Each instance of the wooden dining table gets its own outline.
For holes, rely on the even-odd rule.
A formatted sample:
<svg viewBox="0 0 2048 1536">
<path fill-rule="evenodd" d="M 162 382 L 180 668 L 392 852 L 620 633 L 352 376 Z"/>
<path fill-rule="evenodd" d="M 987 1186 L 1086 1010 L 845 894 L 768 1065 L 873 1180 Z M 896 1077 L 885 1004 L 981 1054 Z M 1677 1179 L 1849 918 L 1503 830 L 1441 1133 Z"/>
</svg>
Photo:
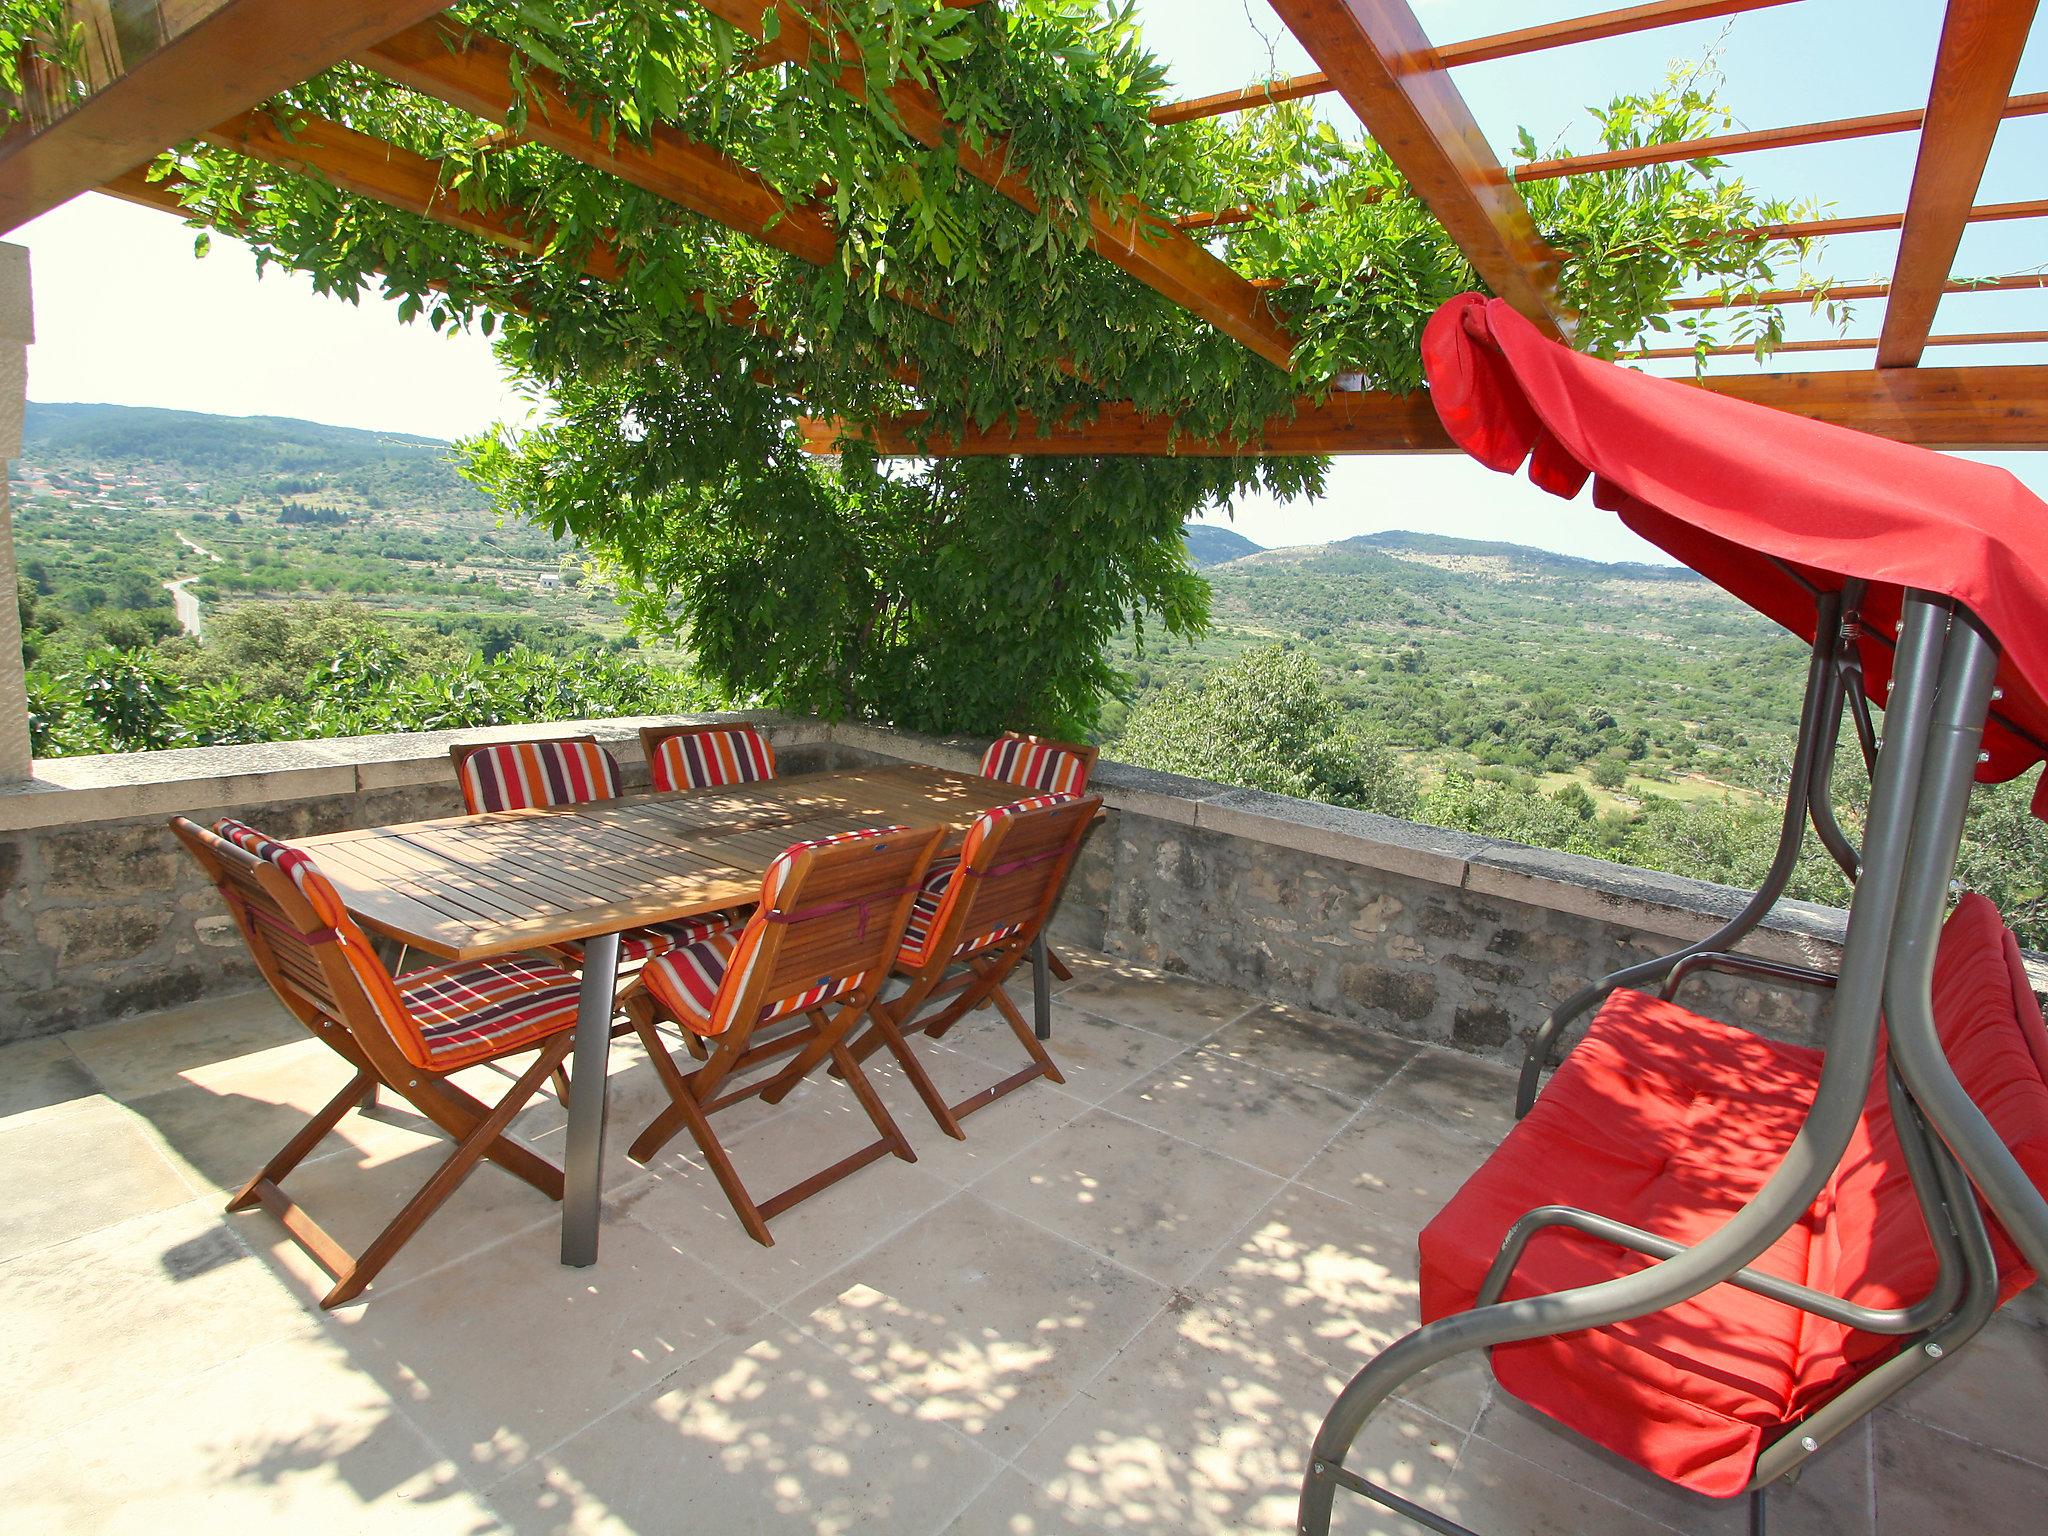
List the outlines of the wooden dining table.
<svg viewBox="0 0 2048 1536">
<path fill-rule="evenodd" d="M 580 1267 L 597 1261 L 609 1047 L 615 1014 L 620 933 L 646 924 L 716 912 L 755 901 L 768 865 L 791 844 L 887 823 L 947 825 L 955 849 L 977 816 L 1022 794 L 1016 784 L 914 764 L 803 773 L 742 785 L 688 791 L 640 793 L 576 806 L 455 816 L 319 836 L 303 841 L 363 928 L 411 949 L 448 960 L 487 959 L 580 940 L 584 953 L 567 1126 L 562 1263 Z M 1049 979 L 1043 938 L 1032 952 L 1036 1024 L 1041 1039 L 1050 1035 Z"/>
</svg>

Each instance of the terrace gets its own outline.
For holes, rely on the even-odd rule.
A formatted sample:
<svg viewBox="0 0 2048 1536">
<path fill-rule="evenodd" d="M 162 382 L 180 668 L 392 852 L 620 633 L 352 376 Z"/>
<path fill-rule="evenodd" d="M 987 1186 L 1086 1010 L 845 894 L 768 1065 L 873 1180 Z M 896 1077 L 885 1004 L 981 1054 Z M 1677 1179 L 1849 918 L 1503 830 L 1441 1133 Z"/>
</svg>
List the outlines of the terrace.
<svg viewBox="0 0 2048 1536">
<path fill-rule="evenodd" d="M 294 1525 L 317 1531 L 453 1530 L 1290 1531 L 1315 1426 L 1351 1374 L 1419 1320 L 1416 1234 L 1509 1129 L 1519 1044 L 1585 980 L 1705 936 L 1742 904 L 1741 892 L 1104 762 L 1093 783 L 1107 807 L 1053 927 L 1077 974 L 1053 996 L 1051 1046 L 1065 1073 L 980 1110 L 964 1143 L 937 1136 L 897 1067 L 870 1068 L 919 1156 L 876 1162 L 778 1220 L 773 1248 L 745 1236 L 701 1156 L 675 1143 L 643 1169 L 623 1144 L 665 1098 L 652 1064 L 630 1041 L 612 1047 L 600 1261 L 562 1265 L 559 1211 L 492 1166 L 480 1166 L 359 1301 L 323 1310 L 324 1277 L 266 1212 L 222 1214 L 223 1198 L 346 1079 L 346 1068 L 277 1007 L 213 891 L 163 832 L 168 815 L 239 816 L 288 837 L 454 813 L 445 735 L 350 739 L 31 762 L 18 670 L 0 680 L 0 1266 L 0 1336 L 12 1346 L 0 1483 L 12 1530 Z M 434 4 L 330 6 L 315 27 L 270 0 L 148 9 L 157 28 L 105 26 L 85 67 L 0 147 L 0 218 L 9 226 L 89 187 L 224 225 L 202 174 L 230 157 L 532 260 L 484 302 L 512 314 L 566 257 L 505 210 L 458 205 L 431 159 L 335 122 L 280 129 L 252 109 L 347 56 L 434 102 L 502 117 L 474 67 L 504 45 L 418 46 Z M 2040 334 L 1932 331 L 1965 227 L 2042 216 L 2048 206 L 1971 202 L 2001 120 L 2042 110 L 2011 90 L 2032 7 L 1953 5 L 1926 112 L 1772 130 L 1777 145 L 1923 130 L 1921 162 L 1901 211 L 1842 221 L 1902 235 L 1882 335 L 1811 343 L 1875 350 L 1880 367 L 1709 380 L 1707 388 L 1927 446 L 2042 447 L 2048 397 L 2039 367 L 1919 368 L 1928 345 L 2027 345 Z M 1161 125 L 1319 93 L 1343 96 L 1488 286 L 1553 335 L 1566 328 L 1551 255 L 1449 81 L 1451 67 L 1772 4 L 1671 3 L 1432 49 L 1402 4 L 1280 5 L 1326 70 L 1238 97 L 1162 108 Z M 1771 1504 L 1774 1532 L 2026 1531 L 2048 1495 L 2048 1299 L 2034 1286 L 1951 1363 L 1829 1444 Z M 1480 1530 L 1700 1532 L 1743 1529 L 1740 1505 L 1692 1497 L 1538 1418 L 1471 1363 L 1431 1374 L 1374 1419 L 1348 1466 Z M 1206 418 L 1208 436 L 1114 394 L 1067 418 L 1089 371 L 1051 355 L 1052 387 L 995 429 L 905 414 L 809 418 L 795 428 L 818 453 L 861 437 L 886 454 L 1280 455 L 1447 448 L 1425 398 L 1303 380 L 1315 397 L 1261 426 Z M 1187 236 L 1255 220 L 1242 209 L 1112 215 L 1091 207 L 1091 248 L 1218 334 L 1285 369 L 1293 346 L 1262 294 Z M 447 1148 L 407 1105 L 386 1098 L 320 1141 L 293 1186 L 350 1247 L 365 1241 Z M 759 178 L 722 162 L 687 186 L 673 135 L 639 158 L 557 116 L 518 132 L 824 270 L 807 206 L 761 208 Z M 866 1137 L 833 1084 L 813 1079 L 782 1103 L 736 1110 L 732 1151 L 772 1181 Z M 970 746 L 875 726 L 756 716 L 789 773 L 895 762 L 970 769 Z M 1829 1019 L 1806 995 L 1723 975 L 1687 997 L 1700 1012 L 1773 1039 L 1826 1044 Z M 1756 957 L 1836 969 L 1844 914 L 1784 902 L 1745 946 Z M 948 1094 L 985 1082 L 996 1041 L 984 1015 L 927 1054 Z M 17 357 L 31 334 L 25 264 L 0 260 L 0 345 Z M 543 1095 L 512 1132 L 568 1163 L 569 1118 Z M 1408 1530 L 1396 1516 L 1343 1502 L 1338 1530 Z M 610 282 L 619 254 L 585 242 L 574 278 Z M 197 134 L 209 147 L 152 181 L 140 167 Z M 763 62 L 803 65 L 810 42 L 784 32 Z M 1022 207 L 1030 191 L 986 162 L 972 172 Z M 617 745 L 644 721 L 563 722 Z M 759 39 L 768 6 L 712 5 Z M 1538 161 L 1528 182 L 1596 169 Z M 1629 165 L 1709 153 L 1662 145 Z"/>
</svg>

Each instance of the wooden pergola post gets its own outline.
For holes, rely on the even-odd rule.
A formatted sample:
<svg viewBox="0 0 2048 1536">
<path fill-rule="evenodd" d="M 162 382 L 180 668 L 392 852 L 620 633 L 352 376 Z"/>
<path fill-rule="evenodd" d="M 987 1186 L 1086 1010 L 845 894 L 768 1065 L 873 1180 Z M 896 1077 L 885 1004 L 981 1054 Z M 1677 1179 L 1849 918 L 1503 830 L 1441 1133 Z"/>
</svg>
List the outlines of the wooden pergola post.
<svg viewBox="0 0 2048 1536">
<path fill-rule="evenodd" d="M 33 764 L 28 724 L 21 628 L 16 594 L 18 578 L 6 479 L 0 476 L 0 783 L 30 778 Z M 11 461 L 20 458 L 27 388 L 27 347 L 33 339 L 29 252 L 24 246 L 0 242 L 0 459 Z"/>
</svg>

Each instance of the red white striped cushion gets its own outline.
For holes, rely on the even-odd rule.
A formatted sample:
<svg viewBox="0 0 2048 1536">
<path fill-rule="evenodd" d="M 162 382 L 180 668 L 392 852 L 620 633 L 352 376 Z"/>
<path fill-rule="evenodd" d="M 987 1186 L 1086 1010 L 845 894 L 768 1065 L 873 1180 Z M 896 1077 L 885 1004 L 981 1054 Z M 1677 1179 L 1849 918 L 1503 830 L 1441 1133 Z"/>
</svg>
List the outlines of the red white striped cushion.
<svg viewBox="0 0 2048 1536">
<path fill-rule="evenodd" d="M 797 855 L 805 850 L 848 841 L 884 837 L 908 830 L 901 825 L 848 832 L 791 845 L 767 869 L 756 914 L 740 930 L 711 935 L 651 960 L 641 974 L 645 986 L 681 1023 L 703 1037 L 726 1033 L 735 1021 L 731 1013 L 749 978 L 768 927 L 765 914 L 773 911 Z M 756 1023 L 760 1025 L 828 1004 L 859 989 L 867 980 L 867 972 L 821 978 L 801 993 L 764 1004 Z"/>
<path fill-rule="evenodd" d="M 1088 775 L 1088 760 L 1055 744 L 1031 741 L 1014 733 L 1006 733 L 989 746 L 980 765 L 982 776 L 1042 791 L 1076 795 L 1085 789 Z"/>
<path fill-rule="evenodd" d="M 638 963 L 663 954 L 684 945 L 698 942 L 710 935 L 738 927 L 745 919 L 745 913 L 723 912 L 675 920 L 627 931 L 621 935 L 618 962 L 621 966 Z M 567 941 L 558 946 L 561 950 L 575 956 L 580 964 L 585 945 L 583 941 Z"/>
<path fill-rule="evenodd" d="M 914 905 L 897 958 L 898 967 L 920 969 L 928 962 L 930 941 L 951 911 L 946 898 L 956 885 L 954 878 L 960 866 L 977 856 L 998 822 L 1023 812 L 1064 804 L 1076 798 L 1073 794 L 1047 794 L 989 809 L 971 827 L 958 858 L 949 860 L 944 868 L 933 866 Z M 963 958 L 978 953 L 1016 935 L 1023 925 L 1013 924 L 967 938 L 957 945 L 949 959 Z"/>
<path fill-rule="evenodd" d="M 775 778 L 777 770 L 772 748 L 753 726 L 741 725 L 711 731 L 693 732 L 668 737 L 659 743 L 649 766 L 653 788 L 664 791 L 714 787 Z"/>
<path fill-rule="evenodd" d="M 580 983 L 577 977 L 553 963 L 530 956 L 459 962 L 408 973 L 397 980 L 403 1004 L 417 1022 L 430 1064 L 439 1071 L 521 1049 L 577 1024 Z"/>
<path fill-rule="evenodd" d="M 463 759 L 458 775 L 465 803 L 471 813 L 570 805 L 615 798 L 623 792 L 619 765 L 609 752 L 595 742 L 553 741 L 491 744 L 469 754 Z"/>
</svg>

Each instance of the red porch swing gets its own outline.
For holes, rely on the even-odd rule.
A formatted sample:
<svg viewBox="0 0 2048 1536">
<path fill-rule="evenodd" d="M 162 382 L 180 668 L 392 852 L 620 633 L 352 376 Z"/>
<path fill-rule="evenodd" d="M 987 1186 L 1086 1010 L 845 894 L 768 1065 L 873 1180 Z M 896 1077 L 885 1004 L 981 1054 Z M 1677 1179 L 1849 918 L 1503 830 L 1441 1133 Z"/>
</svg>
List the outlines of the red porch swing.
<svg viewBox="0 0 2048 1536">
<path fill-rule="evenodd" d="M 1451 1536 L 1467 1528 L 1347 1469 L 1343 1460 L 1371 1412 L 1418 1373 L 1468 1350 L 1486 1349 L 1502 1389 L 1659 1476 L 1709 1497 L 1749 1496 L 1753 1531 L 1763 1531 L 1766 1490 L 1874 1407 L 1955 1353 L 2003 1302 L 2048 1268 L 2048 1039 L 2013 938 L 1984 897 L 1966 894 L 1943 922 L 1972 780 L 2011 779 L 2048 756 L 2048 507 L 2001 471 L 1744 403 L 1597 361 L 1546 340 L 1503 303 L 1466 294 L 1439 309 L 1423 339 L 1433 403 L 1456 441 L 1481 462 L 1571 498 L 1593 479 L 1595 505 L 1813 644 L 1807 694 L 1778 858 L 1757 897 L 1710 939 L 1598 980 L 1558 1008 L 1530 1045 L 1513 1131 L 1420 1236 L 1424 1325 L 1380 1354 L 1340 1394 L 1316 1438 L 1302 1497 L 1300 1531 L 1325 1536 L 1340 1486 Z M 1809 823 L 1855 884 L 1839 976 L 1729 954 L 1781 894 Z M 1690 1013 L 1671 998 L 1701 968 L 1731 969 L 1830 992 L 1826 1052 L 1778 1044 Z M 1855 848 L 1832 816 L 1828 777 L 1846 704 L 1873 775 L 1864 848 Z M 1564 1030 L 1597 1004 L 1599 1013 L 1540 1094 L 1536 1092 Z M 1880 744 L 1865 691 L 1887 702 Z"/>
</svg>

